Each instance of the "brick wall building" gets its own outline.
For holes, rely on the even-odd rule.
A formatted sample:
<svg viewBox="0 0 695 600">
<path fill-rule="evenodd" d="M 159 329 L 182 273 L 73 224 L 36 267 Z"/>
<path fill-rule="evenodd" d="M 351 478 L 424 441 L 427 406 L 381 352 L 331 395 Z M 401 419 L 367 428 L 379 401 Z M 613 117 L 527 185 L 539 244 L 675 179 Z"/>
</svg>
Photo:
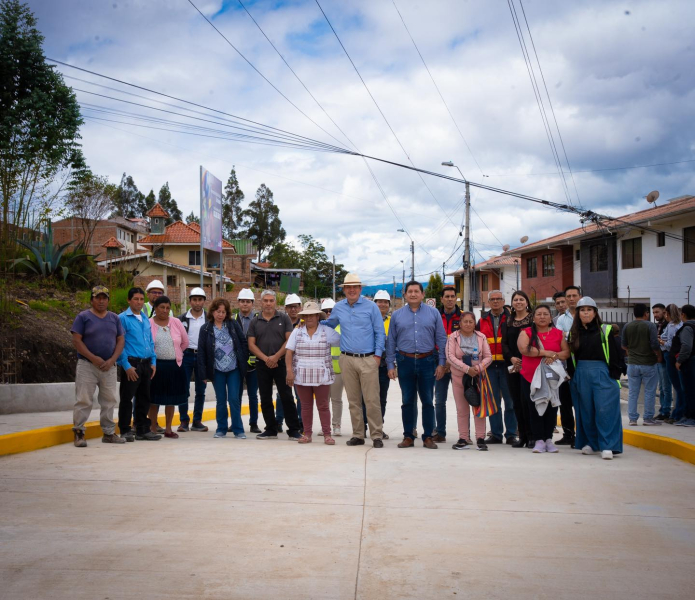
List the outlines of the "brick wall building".
<svg viewBox="0 0 695 600">
<path fill-rule="evenodd" d="M 112 236 L 123 245 L 121 255 L 133 254 L 145 250 L 138 242 L 148 234 L 148 229 L 141 224 L 119 217 L 99 221 L 96 225 L 88 248 L 86 248 L 87 253 L 95 255 L 97 260 L 105 259 L 107 255 L 107 249 L 103 246 Z M 52 223 L 54 242 L 61 245 L 72 242 L 68 249 L 73 250 L 79 243 L 84 241 L 87 234 L 88 227 L 84 220 L 76 217 L 70 217 Z"/>
</svg>

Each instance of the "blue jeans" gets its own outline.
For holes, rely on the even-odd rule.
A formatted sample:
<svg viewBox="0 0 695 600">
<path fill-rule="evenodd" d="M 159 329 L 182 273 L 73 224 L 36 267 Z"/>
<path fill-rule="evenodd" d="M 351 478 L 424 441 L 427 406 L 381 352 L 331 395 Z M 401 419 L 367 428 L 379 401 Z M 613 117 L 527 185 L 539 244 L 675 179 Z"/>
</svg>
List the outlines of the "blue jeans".
<svg viewBox="0 0 695 600">
<path fill-rule="evenodd" d="M 204 380 L 199 380 L 196 374 L 195 378 L 195 399 L 193 413 L 193 422 L 198 423 L 202 421 L 202 415 L 204 406 L 206 389 L 206 384 Z M 197 357 L 196 353 L 192 351 L 184 351 L 182 365 L 185 375 L 186 380 L 189 384 L 189 397 L 190 395 L 190 387 L 191 375 L 196 373 Z M 190 418 L 188 414 L 188 403 L 179 405 L 180 423 L 190 423 Z"/>
<path fill-rule="evenodd" d="M 489 419 L 492 436 L 502 441 L 506 434 L 507 439 L 512 438 L 517 436 L 518 426 L 516 415 L 514 409 L 513 399 L 509 390 L 507 376 L 507 368 L 504 362 L 493 362 L 487 370 L 493 392 L 498 408 L 498 412 L 490 416 Z M 504 427 L 503 422 L 502 399 L 504 402 Z"/>
<path fill-rule="evenodd" d="M 414 439 L 413 430 L 415 426 L 413 405 L 417 405 L 418 395 L 422 404 L 422 410 L 423 432 L 422 439 L 432 436 L 434 425 L 434 407 L 433 403 L 435 372 L 438 361 L 434 355 L 419 359 L 406 357 L 397 353 L 398 379 L 402 393 L 402 419 L 404 430 L 404 437 Z"/>
<path fill-rule="evenodd" d="M 653 419 L 655 408 L 655 399 L 656 389 L 659 377 L 657 369 L 657 365 L 632 365 L 628 364 L 627 368 L 628 382 L 628 418 L 635 421 L 639 418 L 638 407 L 638 399 L 642 383 L 644 383 L 644 412 L 643 419 L 648 420 Z"/>
<path fill-rule="evenodd" d="M 435 432 L 441 436 L 446 437 L 446 404 L 449 385 L 451 381 L 451 373 L 449 372 L 444 375 L 441 380 L 436 380 L 434 389 L 435 397 L 435 422 L 436 420 Z"/>
<path fill-rule="evenodd" d="M 685 409 L 685 399 L 683 387 L 682 376 L 675 366 L 675 361 L 671 360 L 669 351 L 664 351 L 664 361 L 668 368 L 669 378 L 674 389 L 675 390 L 676 398 L 675 404 L 670 416 L 676 421 L 684 417 Z"/>
<path fill-rule="evenodd" d="M 227 405 L 229 405 L 229 411 L 231 415 L 232 431 L 235 434 L 242 434 L 244 431 L 241 414 L 240 391 L 241 371 L 237 368 L 228 372 L 214 371 L 213 385 L 217 401 L 216 408 L 217 433 L 226 435 L 228 428 L 228 412 Z"/>
<path fill-rule="evenodd" d="M 240 378 L 240 399 L 242 398 L 243 392 L 243 384 L 245 379 L 247 390 L 248 401 L 249 409 L 249 425 L 252 426 L 257 425 L 258 419 L 258 383 L 256 371 L 255 369 L 246 371 L 244 378 Z"/>
<path fill-rule="evenodd" d="M 657 366 L 659 378 L 659 387 L 660 407 L 659 414 L 667 417 L 671 414 L 672 399 L 672 386 L 667 368 L 667 352 L 664 352 L 664 361 L 661 363 L 657 363 Z"/>
</svg>

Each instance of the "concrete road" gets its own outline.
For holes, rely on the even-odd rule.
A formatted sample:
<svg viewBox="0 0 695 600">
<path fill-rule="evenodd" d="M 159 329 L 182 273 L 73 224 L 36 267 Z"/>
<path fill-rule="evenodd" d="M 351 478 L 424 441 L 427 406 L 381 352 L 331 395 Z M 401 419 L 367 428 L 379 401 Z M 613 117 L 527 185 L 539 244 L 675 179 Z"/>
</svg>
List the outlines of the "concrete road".
<svg viewBox="0 0 695 600">
<path fill-rule="evenodd" d="M 495 445 L 487 452 L 450 450 L 456 409 L 449 401 L 449 442 L 436 450 L 395 448 L 401 435 L 398 385 L 390 393 L 385 429 L 393 436 L 383 449 L 346 447 L 344 435 L 333 448 L 323 445 L 319 437 L 304 447 L 283 438 L 276 441 L 213 439 L 212 432 L 182 434 L 180 439 L 112 446 L 93 439 L 86 450 L 67 445 L 0 458 L 0 500 L 3 512 L 0 528 L 0 599 L 94 600 L 139 598 L 370 599 L 430 598 L 577 599 L 669 599 L 693 597 L 692 570 L 695 559 L 695 467 L 675 459 L 626 446 L 625 454 L 610 462 L 564 449 L 559 455 L 539 455 Z M 349 433 L 347 410 L 342 427 Z"/>
</svg>

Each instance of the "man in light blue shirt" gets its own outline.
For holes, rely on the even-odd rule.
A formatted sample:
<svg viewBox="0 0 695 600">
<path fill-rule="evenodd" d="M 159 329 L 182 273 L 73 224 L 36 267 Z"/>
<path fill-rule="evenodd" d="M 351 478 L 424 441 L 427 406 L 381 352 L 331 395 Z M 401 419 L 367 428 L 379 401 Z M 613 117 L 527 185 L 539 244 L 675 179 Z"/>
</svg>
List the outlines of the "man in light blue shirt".
<svg viewBox="0 0 695 600">
<path fill-rule="evenodd" d="M 441 379 L 445 373 L 446 356 L 444 351 L 447 342 L 447 338 L 439 311 L 423 303 L 424 293 L 422 284 L 416 281 L 410 281 L 405 288 L 405 296 L 407 305 L 397 310 L 392 314 L 386 348 L 386 360 L 390 379 L 396 379 L 395 365 L 398 364 L 398 376 L 402 394 L 402 416 L 404 431 L 404 440 L 397 447 L 406 448 L 414 446 L 414 409 L 419 395 L 422 406 L 423 436 L 423 447 L 436 450 L 437 446 L 432 437 L 435 422 L 433 400 L 435 380 Z"/>
<path fill-rule="evenodd" d="M 156 358 L 149 320 L 143 311 L 144 299 L 144 291 L 140 288 L 130 288 L 128 295 L 129 308 L 120 314 L 119 318 L 125 331 L 125 346 L 117 362 L 121 369 L 119 416 L 119 428 L 122 436 L 128 443 L 137 440 L 157 441 L 163 436 L 150 431 L 150 421 L 147 416 L 150 404 L 150 381 L 156 371 Z M 134 422 L 135 434 L 131 429 L 131 416 L 133 416 L 133 398 L 135 398 Z"/>
<path fill-rule="evenodd" d="M 348 400 L 353 433 L 353 437 L 345 443 L 350 446 L 364 445 L 365 427 L 362 409 L 362 400 L 365 403 L 370 434 L 374 448 L 383 448 L 383 422 L 380 403 L 378 370 L 385 343 L 385 333 L 383 321 L 380 311 L 376 304 L 361 296 L 362 285 L 359 276 L 351 273 L 347 275 L 342 287 L 346 298 L 335 304 L 329 319 L 322 323 L 334 328 L 340 324 L 341 334 L 339 363 Z"/>
</svg>

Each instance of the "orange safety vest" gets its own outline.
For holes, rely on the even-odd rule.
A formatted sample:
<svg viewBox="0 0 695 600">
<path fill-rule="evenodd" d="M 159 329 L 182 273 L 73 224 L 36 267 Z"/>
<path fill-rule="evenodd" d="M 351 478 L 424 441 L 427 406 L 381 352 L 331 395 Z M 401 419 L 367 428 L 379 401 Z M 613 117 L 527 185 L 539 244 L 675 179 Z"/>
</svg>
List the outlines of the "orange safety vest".
<svg viewBox="0 0 695 600">
<path fill-rule="evenodd" d="M 501 339 L 502 323 L 506 322 L 507 317 L 506 313 L 502 313 L 499 324 L 497 336 L 495 336 L 494 329 L 492 322 L 492 318 L 489 312 L 479 320 L 478 327 L 479 331 L 486 336 L 492 356 L 492 361 L 504 361 L 502 349 Z"/>
</svg>

